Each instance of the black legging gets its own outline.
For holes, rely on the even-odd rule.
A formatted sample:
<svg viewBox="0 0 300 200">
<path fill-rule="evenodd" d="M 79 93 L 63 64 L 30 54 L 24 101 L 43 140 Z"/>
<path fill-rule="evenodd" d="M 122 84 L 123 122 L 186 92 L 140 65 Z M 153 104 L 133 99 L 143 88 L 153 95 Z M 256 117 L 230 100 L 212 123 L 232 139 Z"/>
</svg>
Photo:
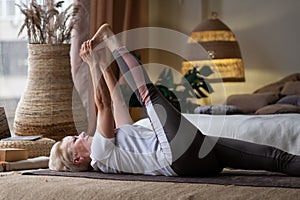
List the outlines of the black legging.
<svg viewBox="0 0 300 200">
<path fill-rule="evenodd" d="M 148 101 L 152 102 L 155 112 L 158 117 L 171 148 L 172 158 L 171 168 L 179 175 L 184 176 L 203 176 L 214 175 L 220 173 L 224 167 L 227 167 L 240 169 L 265 170 L 285 173 L 294 176 L 300 176 L 300 156 L 292 155 L 273 147 L 233 139 L 221 138 L 217 138 L 203 135 L 197 128 L 170 104 L 151 82 L 147 74 L 138 60 L 127 51 L 125 47 L 121 47 L 112 53 L 117 62 L 119 67 L 123 74 L 126 74 L 125 78 L 131 88 L 135 91 L 138 98 L 144 106 Z M 212 149 L 202 158 L 198 157 L 200 149 L 203 144 L 205 139 L 205 146 L 211 144 Z M 149 117 L 151 122 L 151 117 Z"/>
</svg>

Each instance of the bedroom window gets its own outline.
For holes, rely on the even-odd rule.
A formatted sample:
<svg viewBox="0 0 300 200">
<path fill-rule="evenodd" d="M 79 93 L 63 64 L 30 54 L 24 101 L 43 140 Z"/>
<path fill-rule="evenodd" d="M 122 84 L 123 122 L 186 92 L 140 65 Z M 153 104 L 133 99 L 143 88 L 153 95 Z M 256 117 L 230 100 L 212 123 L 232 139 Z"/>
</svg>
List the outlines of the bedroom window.
<svg viewBox="0 0 300 200">
<path fill-rule="evenodd" d="M 9 0 L 0 0 L 1 4 L 0 2 L 0 14 L 1 18 L 10 17 L 15 15 L 15 10 L 14 5 L 15 1 Z"/>
<path fill-rule="evenodd" d="M 21 24 L 22 17 L 14 3 L 20 3 L 20 0 L 0 0 L 0 27 L 1 31 L 0 36 L 0 106 L 5 108 L 6 115 L 7 115 L 10 128 L 11 130 L 13 127 L 13 122 L 15 110 L 23 90 L 26 83 L 27 69 L 27 43 L 25 39 L 19 38 L 17 36 L 19 28 Z M 21 2 L 27 3 L 27 1 L 23 1 Z"/>
</svg>

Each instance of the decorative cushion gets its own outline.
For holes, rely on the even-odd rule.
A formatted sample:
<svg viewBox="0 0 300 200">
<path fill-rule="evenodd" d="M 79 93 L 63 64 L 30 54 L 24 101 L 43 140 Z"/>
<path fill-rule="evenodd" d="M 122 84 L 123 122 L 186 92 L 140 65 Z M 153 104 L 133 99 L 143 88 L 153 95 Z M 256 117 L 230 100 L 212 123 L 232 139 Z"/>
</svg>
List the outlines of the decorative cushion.
<svg viewBox="0 0 300 200">
<path fill-rule="evenodd" d="M 289 82 L 285 83 L 285 84 L 281 92 L 282 95 L 300 95 L 300 81 L 296 81 L 292 82 Z"/>
<path fill-rule="evenodd" d="M 285 84 L 285 83 L 295 81 L 300 81 L 300 73 L 296 73 L 289 75 L 281 79 L 280 80 L 270 84 L 264 86 L 256 90 L 254 93 L 264 93 L 269 92 L 276 93 L 280 93 L 283 88 Z"/>
<path fill-rule="evenodd" d="M 209 114 L 220 115 L 224 114 L 228 115 L 235 114 L 242 114 L 242 112 L 238 107 L 231 105 L 210 105 L 206 106 L 199 106 L 195 108 L 194 113 L 197 114 Z"/>
<path fill-rule="evenodd" d="M 300 95 L 289 95 L 287 96 L 286 96 L 277 101 L 277 104 L 288 104 L 296 106 L 299 106 L 300 108 Z"/>
<path fill-rule="evenodd" d="M 276 114 L 293 113 L 300 113 L 300 107 L 294 106 L 295 105 L 285 104 L 272 104 L 274 105 L 269 105 L 259 109 L 254 113 L 257 114 Z"/>
<path fill-rule="evenodd" d="M 247 114 L 251 114 L 257 112 L 255 111 L 267 105 L 269 105 L 275 103 L 279 98 L 279 94 L 273 93 L 259 93 L 255 94 L 246 94 L 232 95 L 227 98 L 227 105 L 233 105 L 239 108 L 243 113 Z"/>
<path fill-rule="evenodd" d="M 274 82 L 276 83 L 269 84 L 256 90 L 256 91 L 253 92 L 255 93 L 267 93 L 269 92 L 280 93 L 284 86 L 284 83 L 282 82 Z"/>
</svg>

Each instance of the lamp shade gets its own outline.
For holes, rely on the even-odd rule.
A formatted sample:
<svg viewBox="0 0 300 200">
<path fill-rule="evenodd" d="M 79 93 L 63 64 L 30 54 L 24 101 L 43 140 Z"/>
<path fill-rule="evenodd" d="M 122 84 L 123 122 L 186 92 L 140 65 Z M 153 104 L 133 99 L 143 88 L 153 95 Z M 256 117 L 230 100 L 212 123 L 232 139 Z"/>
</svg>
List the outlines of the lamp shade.
<svg viewBox="0 0 300 200">
<path fill-rule="evenodd" d="M 212 81 L 237 82 L 245 81 L 244 71 L 244 67 L 240 50 L 239 45 L 234 34 L 229 27 L 224 24 L 221 20 L 220 21 L 215 13 L 212 18 L 206 20 L 202 23 L 197 26 L 192 32 L 188 41 L 189 52 L 193 52 L 193 49 L 196 49 L 194 45 L 200 44 L 208 53 L 211 59 L 205 59 L 201 58 L 195 54 L 191 55 L 188 61 L 184 61 L 182 64 L 182 73 L 184 74 L 195 66 L 210 66 L 213 71 L 218 71 L 218 73 L 213 73 L 208 79 Z"/>
</svg>

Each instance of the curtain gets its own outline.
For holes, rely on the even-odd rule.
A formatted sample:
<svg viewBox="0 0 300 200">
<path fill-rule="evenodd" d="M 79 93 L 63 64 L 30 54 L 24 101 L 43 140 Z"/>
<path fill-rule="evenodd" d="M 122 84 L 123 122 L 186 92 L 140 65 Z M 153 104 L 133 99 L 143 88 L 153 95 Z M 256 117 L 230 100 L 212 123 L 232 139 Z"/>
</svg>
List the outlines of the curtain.
<svg viewBox="0 0 300 200">
<path fill-rule="evenodd" d="M 117 33 L 127 30 L 140 27 L 144 27 L 148 25 L 148 0 L 74 0 L 74 3 L 79 3 L 82 7 L 80 14 L 80 19 L 77 28 L 73 30 L 73 35 L 71 43 L 71 58 L 72 74 L 75 87 L 81 98 L 84 108 L 85 108 L 88 121 L 87 133 L 93 136 L 96 126 L 96 108 L 94 103 L 92 83 L 88 66 L 83 62 L 79 56 L 79 52 L 81 44 L 88 39 L 93 36 L 101 25 L 106 22 L 110 24 L 114 32 Z M 115 73 L 118 74 L 118 70 L 115 66 L 114 69 Z"/>
<path fill-rule="evenodd" d="M 90 37 L 96 32 L 100 25 L 106 22 L 111 25 L 114 32 L 117 33 L 127 30 L 140 27 L 147 26 L 148 24 L 148 0 L 90 0 Z"/>
</svg>

